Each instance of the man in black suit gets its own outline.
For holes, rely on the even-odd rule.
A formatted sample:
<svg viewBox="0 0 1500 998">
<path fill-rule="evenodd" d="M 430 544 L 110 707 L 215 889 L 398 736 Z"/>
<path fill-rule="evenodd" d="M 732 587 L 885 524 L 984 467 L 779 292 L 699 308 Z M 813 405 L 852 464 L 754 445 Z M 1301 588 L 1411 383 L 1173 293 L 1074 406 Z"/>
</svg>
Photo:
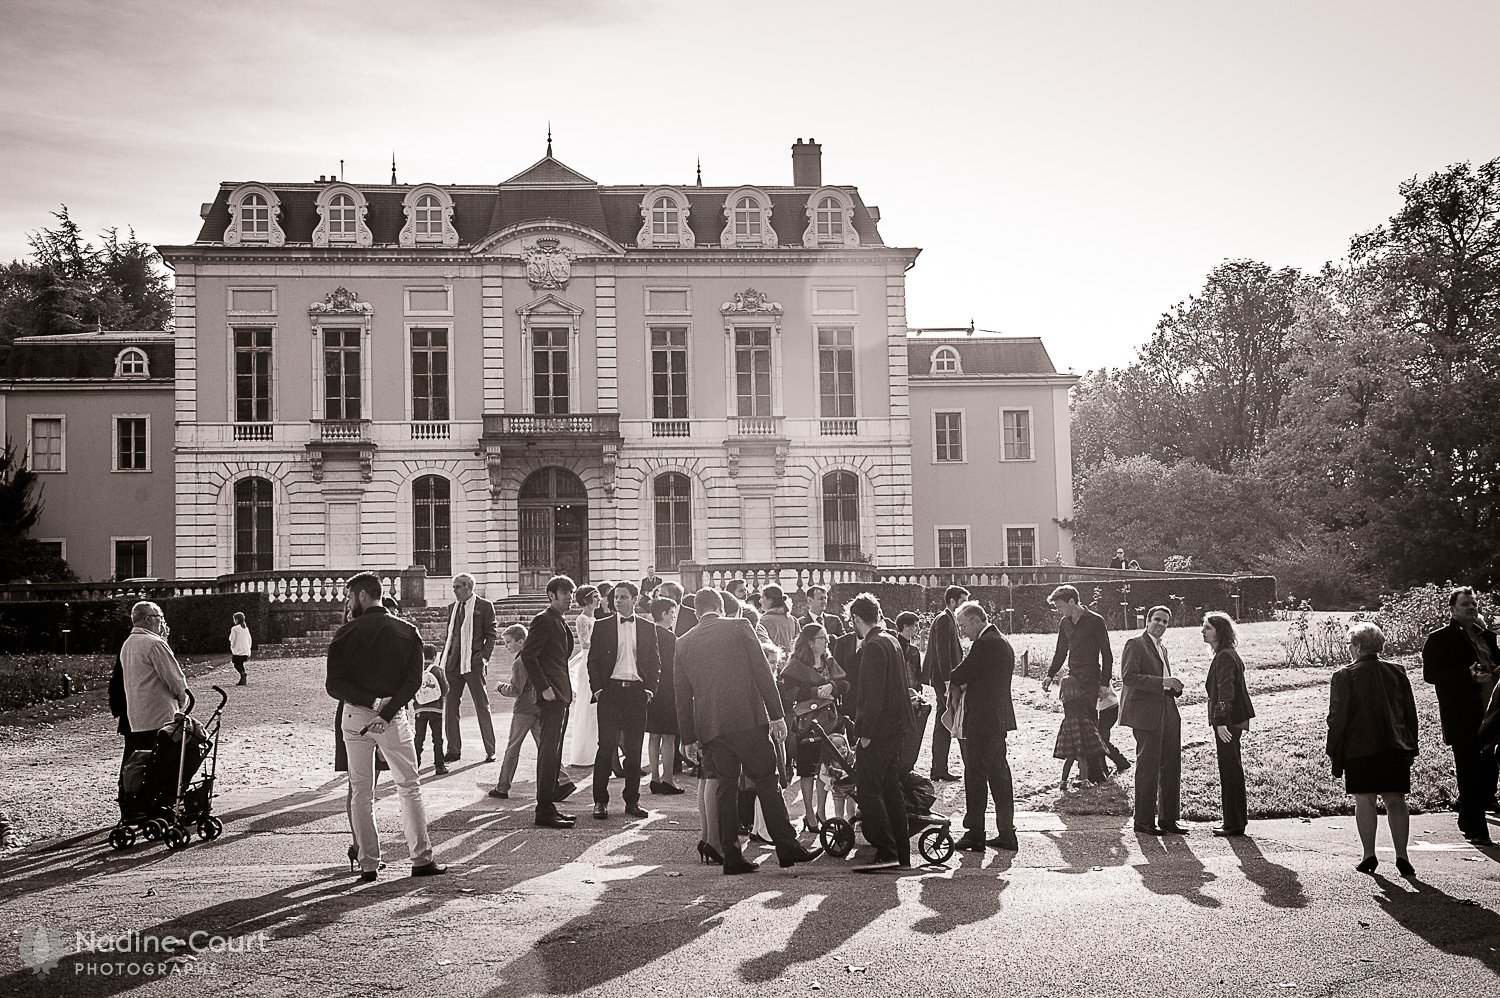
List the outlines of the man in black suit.
<svg viewBox="0 0 1500 998">
<path fill-rule="evenodd" d="M 955 614 L 956 608 L 969 599 L 969 591 L 957 585 L 946 588 L 944 596 L 944 608 L 934 619 L 930 627 L 926 652 L 924 677 L 933 688 L 935 696 L 934 716 L 939 719 L 934 724 L 932 742 L 932 759 L 930 777 L 933 781 L 952 781 L 958 779 L 950 770 L 951 734 L 941 720 L 947 705 L 948 685 L 951 673 L 963 656 Z"/>
<path fill-rule="evenodd" d="M 537 796 L 535 823 L 543 827 L 572 828 L 576 818 L 562 813 L 556 807 L 558 783 L 569 707 L 574 697 L 568 663 L 574 649 L 574 637 L 564 615 L 571 605 L 576 585 L 569 577 L 560 574 L 548 581 L 547 592 L 550 606 L 532 619 L 521 655 L 521 664 L 525 674 L 525 686 L 518 693 L 525 694 L 527 687 L 536 691 L 542 733 L 538 745 Z"/>
<path fill-rule="evenodd" d="M 808 623 L 821 623 L 829 635 L 830 642 L 846 632 L 842 619 L 837 614 L 827 613 L 828 599 L 828 590 L 823 585 L 812 585 L 807 591 L 807 605 L 804 614 L 797 619 L 804 625 Z"/>
<path fill-rule="evenodd" d="M 603 820 L 608 817 L 608 782 L 618 749 L 623 749 L 625 784 L 622 793 L 625 814 L 642 819 L 649 815 L 639 804 L 642 748 L 649 704 L 655 693 L 660 672 L 660 662 L 655 623 L 634 613 L 639 591 L 631 581 L 620 581 L 611 592 L 615 614 L 595 625 L 586 664 L 594 703 L 598 705 L 598 745 L 593 774 L 594 819 Z"/>
<path fill-rule="evenodd" d="M 1180 824 L 1181 722 L 1177 701 L 1183 689 L 1183 682 L 1172 675 L 1163 638 L 1173 613 L 1166 606 L 1155 606 L 1148 612 L 1145 632 L 1125 642 L 1121 672 L 1120 723 L 1133 729 L 1137 750 L 1134 792 L 1134 830 L 1141 834 L 1186 834 L 1187 829 Z"/>
<path fill-rule="evenodd" d="M 1479 622 L 1477 599 L 1472 587 L 1459 587 L 1450 592 L 1451 623 L 1427 635 L 1422 652 L 1424 680 L 1436 687 L 1444 740 L 1453 751 L 1458 789 L 1458 825 L 1466 840 L 1482 845 L 1490 842 L 1485 812 L 1494 806 L 1497 786 L 1496 755 L 1481 745 L 1480 728 L 1487 703 L 1500 672 L 1500 651 L 1495 634 Z"/>
<path fill-rule="evenodd" d="M 801 845 L 789 820 L 776 775 L 776 753 L 771 739 L 785 740 L 787 731 L 782 701 L 771 670 L 750 623 L 744 619 L 722 617 L 724 603 L 719 591 L 704 587 L 694 597 L 700 623 L 677 641 L 674 656 L 674 678 L 679 734 L 685 756 L 696 764 L 703 757 L 705 768 L 718 778 L 715 802 L 719 815 L 720 845 L 726 875 L 750 873 L 759 868 L 744 858 L 739 845 L 738 788 L 741 771 L 752 783 L 782 867 L 815 859 L 822 850 L 810 851 Z"/>
<path fill-rule="evenodd" d="M 918 737 L 905 660 L 895 636 L 881 626 L 882 614 L 878 601 L 868 593 L 857 596 L 847 607 L 852 626 L 859 637 L 857 712 L 857 798 L 864 837 L 877 849 L 872 863 L 855 868 L 856 872 L 867 873 L 910 867 L 910 846 L 904 799 L 901 789 L 902 766 L 910 740 Z"/>
<path fill-rule="evenodd" d="M 960 748 L 965 768 L 964 779 L 966 805 L 965 833 L 955 845 L 958 849 L 982 852 L 986 845 L 1010 851 L 1019 850 L 1014 821 L 1013 781 L 1007 754 L 1007 732 L 1017 729 L 1011 693 L 1015 662 L 1014 650 L 977 602 L 966 602 L 956 609 L 957 626 L 972 643 L 968 653 L 952 672 L 949 682 L 963 690 L 964 718 Z M 993 838 L 985 839 L 986 796 L 993 800 L 998 834 Z"/>
<path fill-rule="evenodd" d="M 473 575 L 462 573 L 453 578 L 454 603 L 450 605 L 444 655 L 444 668 L 450 692 L 446 701 L 444 725 L 447 750 L 444 760 L 451 763 L 461 758 L 459 711 L 464 688 L 468 688 L 474 703 L 488 763 L 495 759 L 496 739 L 486 689 L 485 668 L 499 637 L 493 604 L 475 594 L 475 581 Z"/>
<path fill-rule="evenodd" d="M 659 596 L 678 602 L 679 606 L 673 631 L 675 637 L 680 637 L 693 627 L 697 622 L 697 616 L 691 606 L 684 604 L 684 592 L 682 586 L 675 582 L 668 581 L 661 584 L 658 588 Z"/>
</svg>

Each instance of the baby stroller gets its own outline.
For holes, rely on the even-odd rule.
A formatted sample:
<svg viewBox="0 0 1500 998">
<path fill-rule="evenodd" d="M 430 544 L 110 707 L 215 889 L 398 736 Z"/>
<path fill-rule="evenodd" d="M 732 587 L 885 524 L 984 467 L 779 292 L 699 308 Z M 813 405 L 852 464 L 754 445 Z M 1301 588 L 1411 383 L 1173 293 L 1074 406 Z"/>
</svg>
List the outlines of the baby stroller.
<svg viewBox="0 0 1500 998">
<path fill-rule="evenodd" d="M 194 825 L 201 840 L 217 839 L 223 830 L 222 820 L 212 815 L 219 731 L 222 713 L 228 698 L 222 687 L 211 687 L 222 699 L 205 724 L 190 717 L 196 700 L 189 690 L 186 712 L 158 731 L 153 749 L 132 752 L 124 767 L 121 782 L 121 819 L 109 834 L 109 843 L 116 851 L 132 846 L 139 836 L 164 842 L 172 850 L 188 845 Z M 201 778 L 193 779 L 206 759 L 208 764 Z"/>
<path fill-rule="evenodd" d="M 952 856 L 955 846 L 951 831 L 951 819 L 931 812 L 936 799 L 931 782 L 914 773 L 908 773 L 901 781 L 909 834 L 916 834 L 919 853 L 929 864 L 942 865 Z M 826 852 L 837 858 L 844 858 L 855 846 L 854 824 L 860 820 L 857 814 L 849 820 L 833 817 L 822 822 L 820 834 L 821 843 Z M 850 777 L 854 776 L 857 763 L 843 752 L 820 723 L 814 721 L 810 725 L 812 731 L 823 743 L 826 751 Z"/>
</svg>

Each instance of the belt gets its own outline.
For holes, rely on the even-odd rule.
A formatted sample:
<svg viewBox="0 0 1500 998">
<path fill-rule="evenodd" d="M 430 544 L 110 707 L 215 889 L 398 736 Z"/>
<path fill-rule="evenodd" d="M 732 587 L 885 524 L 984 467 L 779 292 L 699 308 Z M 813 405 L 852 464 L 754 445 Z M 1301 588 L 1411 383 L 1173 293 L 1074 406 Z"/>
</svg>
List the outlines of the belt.
<svg viewBox="0 0 1500 998">
<path fill-rule="evenodd" d="M 639 686 L 644 685 L 643 680 L 620 680 L 610 679 L 608 682 L 613 685 L 623 687 Z"/>
</svg>

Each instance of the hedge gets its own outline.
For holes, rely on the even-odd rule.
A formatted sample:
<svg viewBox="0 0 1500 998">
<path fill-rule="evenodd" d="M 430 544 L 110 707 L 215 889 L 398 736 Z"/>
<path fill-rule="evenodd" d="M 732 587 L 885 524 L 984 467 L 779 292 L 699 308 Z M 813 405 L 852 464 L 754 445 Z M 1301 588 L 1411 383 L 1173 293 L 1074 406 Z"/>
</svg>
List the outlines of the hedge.
<svg viewBox="0 0 1500 998">
<path fill-rule="evenodd" d="M 9 653 L 63 652 L 63 629 L 69 629 L 67 651 L 74 653 L 114 652 L 130 633 L 129 611 L 136 601 L 133 596 L 109 600 L 78 602 L 48 601 L 22 602 L 0 602 L 0 650 Z M 269 633 L 270 606 L 265 593 L 197 595 L 156 600 L 171 629 L 170 644 L 178 654 L 227 653 L 229 631 L 235 611 L 244 613 L 252 635 L 261 636 Z"/>
<path fill-rule="evenodd" d="M 1135 616 L 1153 605 L 1171 606 L 1178 624 L 1193 620 L 1209 610 L 1222 610 L 1245 622 L 1272 619 L 1276 597 L 1276 583 L 1273 577 L 1213 578 L 1087 581 L 1074 584 L 1083 602 L 1104 616 L 1111 629 L 1130 629 L 1136 626 Z M 971 597 L 1000 615 L 1002 629 L 1015 633 L 1047 633 L 1057 630 L 1057 617 L 1047 599 L 1056 586 L 1027 584 L 1013 587 L 995 586 L 968 586 Z M 942 608 L 946 587 L 926 587 L 904 584 L 849 583 L 832 586 L 831 600 L 841 606 L 860 593 L 869 592 L 879 600 L 886 616 L 891 617 L 904 610 L 933 614 Z M 1128 604 L 1131 619 L 1127 620 L 1122 603 Z M 1238 609 L 1232 594 L 1240 594 Z"/>
</svg>

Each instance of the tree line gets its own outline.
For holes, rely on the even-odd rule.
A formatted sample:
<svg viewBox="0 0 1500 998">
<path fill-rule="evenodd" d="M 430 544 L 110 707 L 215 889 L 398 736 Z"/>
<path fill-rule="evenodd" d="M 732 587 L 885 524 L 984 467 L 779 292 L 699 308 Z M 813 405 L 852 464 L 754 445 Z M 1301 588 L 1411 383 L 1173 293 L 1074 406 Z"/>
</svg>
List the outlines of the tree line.
<svg viewBox="0 0 1500 998">
<path fill-rule="evenodd" d="M 1145 567 L 1160 567 L 1169 556 L 1191 556 L 1195 570 L 1274 573 L 1285 592 L 1324 606 L 1369 604 L 1388 589 L 1448 579 L 1492 587 L 1500 580 L 1500 169 L 1499 158 L 1476 167 L 1465 163 L 1401 184 L 1402 208 L 1384 223 L 1351 239 L 1347 258 L 1311 274 L 1245 259 L 1227 261 L 1210 271 L 1202 290 L 1165 313 L 1130 365 L 1087 372 L 1072 394 L 1076 511 L 1073 525 L 1079 562 L 1104 564 L 1121 545 Z"/>
</svg>

